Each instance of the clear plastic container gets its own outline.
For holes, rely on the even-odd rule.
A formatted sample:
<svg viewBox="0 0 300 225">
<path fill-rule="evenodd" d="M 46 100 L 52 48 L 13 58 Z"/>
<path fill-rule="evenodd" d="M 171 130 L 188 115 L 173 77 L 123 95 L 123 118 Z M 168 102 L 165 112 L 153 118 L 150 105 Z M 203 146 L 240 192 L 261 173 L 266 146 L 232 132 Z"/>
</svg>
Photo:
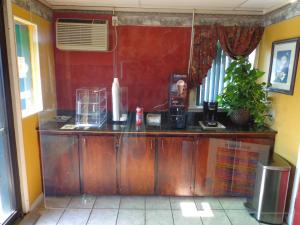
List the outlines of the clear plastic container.
<svg viewBox="0 0 300 225">
<path fill-rule="evenodd" d="M 126 87 L 120 87 L 120 122 L 126 122 L 128 118 L 128 88 Z"/>
<path fill-rule="evenodd" d="M 81 88 L 76 90 L 76 125 L 79 126 L 100 127 L 106 122 L 107 118 L 107 92 L 106 88 Z"/>
</svg>

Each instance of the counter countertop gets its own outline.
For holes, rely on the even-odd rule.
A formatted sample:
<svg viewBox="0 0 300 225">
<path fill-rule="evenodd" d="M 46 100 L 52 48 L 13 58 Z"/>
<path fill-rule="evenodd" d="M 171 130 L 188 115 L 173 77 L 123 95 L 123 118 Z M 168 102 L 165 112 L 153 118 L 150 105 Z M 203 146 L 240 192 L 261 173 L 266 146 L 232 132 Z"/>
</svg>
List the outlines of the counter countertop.
<svg viewBox="0 0 300 225">
<path fill-rule="evenodd" d="M 49 133 L 72 134 L 119 134 L 144 135 L 204 135 L 202 136 L 209 135 L 209 136 L 216 135 L 224 136 L 233 134 L 236 135 L 244 135 L 275 136 L 277 132 L 276 131 L 266 127 L 257 129 L 252 127 L 240 127 L 236 126 L 229 122 L 223 123 L 227 128 L 223 130 L 204 130 L 198 125 L 189 125 L 184 129 L 171 129 L 167 123 L 162 123 L 162 126 L 158 127 L 152 126 L 148 126 L 144 124 L 140 127 L 136 127 L 134 120 L 129 120 L 126 125 L 114 125 L 108 122 L 99 128 L 95 127 L 78 127 L 74 129 L 66 130 L 60 128 L 67 124 L 74 124 L 74 118 L 65 123 L 53 121 L 48 121 L 40 124 L 40 127 L 37 128 L 40 133 Z"/>
</svg>

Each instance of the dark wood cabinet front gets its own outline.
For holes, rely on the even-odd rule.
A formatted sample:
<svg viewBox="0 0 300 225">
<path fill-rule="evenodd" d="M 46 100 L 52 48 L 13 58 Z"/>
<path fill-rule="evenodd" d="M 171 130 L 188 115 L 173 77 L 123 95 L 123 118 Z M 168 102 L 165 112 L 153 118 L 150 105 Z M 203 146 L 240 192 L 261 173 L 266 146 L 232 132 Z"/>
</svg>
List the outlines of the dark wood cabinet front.
<svg viewBox="0 0 300 225">
<path fill-rule="evenodd" d="M 50 135 L 46 134 L 41 136 L 41 153 L 43 172 L 43 179 L 44 189 L 46 196 L 67 195 L 75 195 L 80 193 L 79 161 L 78 144 L 78 140 L 77 136 L 73 135 Z"/>
<path fill-rule="evenodd" d="M 193 158 L 194 150 L 195 146 L 193 138 L 179 137 L 168 137 L 159 139 L 158 158 L 157 183 L 157 193 L 161 195 L 170 195 L 185 196 L 189 196 L 193 194 Z"/>
<path fill-rule="evenodd" d="M 47 196 L 87 194 L 102 195 L 116 194 L 131 195 L 150 195 L 154 194 L 180 196 L 252 196 L 255 180 L 257 163 L 262 162 L 267 162 L 272 154 L 275 136 L 243 135 L 199 135 L 173 136 L 165 134 L 161 136 L 156 135 L 108 134 L 102 135 L 83 133 L 78 135 L 75 133 L 67 134 L 40 132 L 40 139 L 44 189 Z"/>
<path fill-rule="evenodd" d="M 235 155 L 234 160 L 234 164 L 232 178 L 232 184 L 231 191 L 232 195 L 237 196 L 252 196 L 254 189 L 256 177 L 256 170 L 258 162 L 267 163 L 273 147 L 272 145 L 273 141 L 272 139 L 248 138 L 238 138 L 236 141 Z"/>
<path fill-rule="evenodd" d="M 155 139 L 151 137 L 136 137 L 124 136 L 120 138 L 119 159 L 119 181 L 120 193 L 123 194 L 149 195 L 154 193 L 154 182 L 155 178 L 154 174 L 155 154 Z"/>
<path fill-rule="evenodd" d="M 83 193 L 94 194 L 116 194 L 117 192 L 116 161 L 117 157 L 115 145 L 115 136 L 81 136 L 80 139 L 80 147 L 81 163 L 82 189 Z"/>
<path fill-rule="evenodd" d="M 212 179 L 212 178 L 207 176 L 208 169 L 209 163 L 208 165 L 209 144 L 209 138 L 203 138 L 199 140 L 197 140 L 197 146 L 195 150 L 195 179 L 194 194 L 199 196 L 203 196 L 212 195 L 211 187 Z"/>
<path fill-rule="evenodd" d="M 198 140 L 195 161 L 195 195 L 202 196 L 226 196 L 231 194 L 231 188 L 232 172 L 234 164 L 235 146 L 236 143 L 234 139 L 233 140 L 225 138 L 202 138 Z"/>
<path fill-rule="evenodd" d="M 267 162 L 271 151 L 273 141 L 270 139 L 241 138 L 235 139 L 211 138 L 199 138 L 195 158 L 195 195 L 202 196 L 252 196 L 256 174 L 256 167 L 258 162 Z"/>
</svg>

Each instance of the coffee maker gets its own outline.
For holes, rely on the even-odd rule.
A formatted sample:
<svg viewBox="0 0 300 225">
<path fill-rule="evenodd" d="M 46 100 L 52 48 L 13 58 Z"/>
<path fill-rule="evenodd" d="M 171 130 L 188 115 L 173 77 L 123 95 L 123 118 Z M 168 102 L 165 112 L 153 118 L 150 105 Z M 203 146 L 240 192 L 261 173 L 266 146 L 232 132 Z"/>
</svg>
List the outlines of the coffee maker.
<svg viewBox="0 0 300 225">
<path fill-rule="evenodd" d="M 218 125 L 217 116 L 218 106 L 218 102 L 208 102 L 204 101 L 203 104 L 203 124 L 208 127 L 217 127 Z"/>
<path fill-rule="evenodd" d="M 174 129 L 184 129 L 186 126 L 186 117 L 187 95 L 187 75 L 173 74 L 172 74 L 170 78 L 169 87 L 169 119 L 170 127 Z"/>
</svg>

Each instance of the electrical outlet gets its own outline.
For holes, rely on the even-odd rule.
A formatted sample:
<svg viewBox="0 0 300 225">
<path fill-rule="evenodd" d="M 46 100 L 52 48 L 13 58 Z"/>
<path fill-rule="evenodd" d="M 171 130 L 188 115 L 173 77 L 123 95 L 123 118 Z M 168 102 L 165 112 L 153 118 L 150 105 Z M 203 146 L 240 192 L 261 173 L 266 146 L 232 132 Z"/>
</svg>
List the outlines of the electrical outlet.
<svg viewBox="0 0 300 225">
<path fill-rule="evenodd" d="M 112 16 L 112 26 L 118 26 L 118 17 L 116 16 Z"/>
</svg>

